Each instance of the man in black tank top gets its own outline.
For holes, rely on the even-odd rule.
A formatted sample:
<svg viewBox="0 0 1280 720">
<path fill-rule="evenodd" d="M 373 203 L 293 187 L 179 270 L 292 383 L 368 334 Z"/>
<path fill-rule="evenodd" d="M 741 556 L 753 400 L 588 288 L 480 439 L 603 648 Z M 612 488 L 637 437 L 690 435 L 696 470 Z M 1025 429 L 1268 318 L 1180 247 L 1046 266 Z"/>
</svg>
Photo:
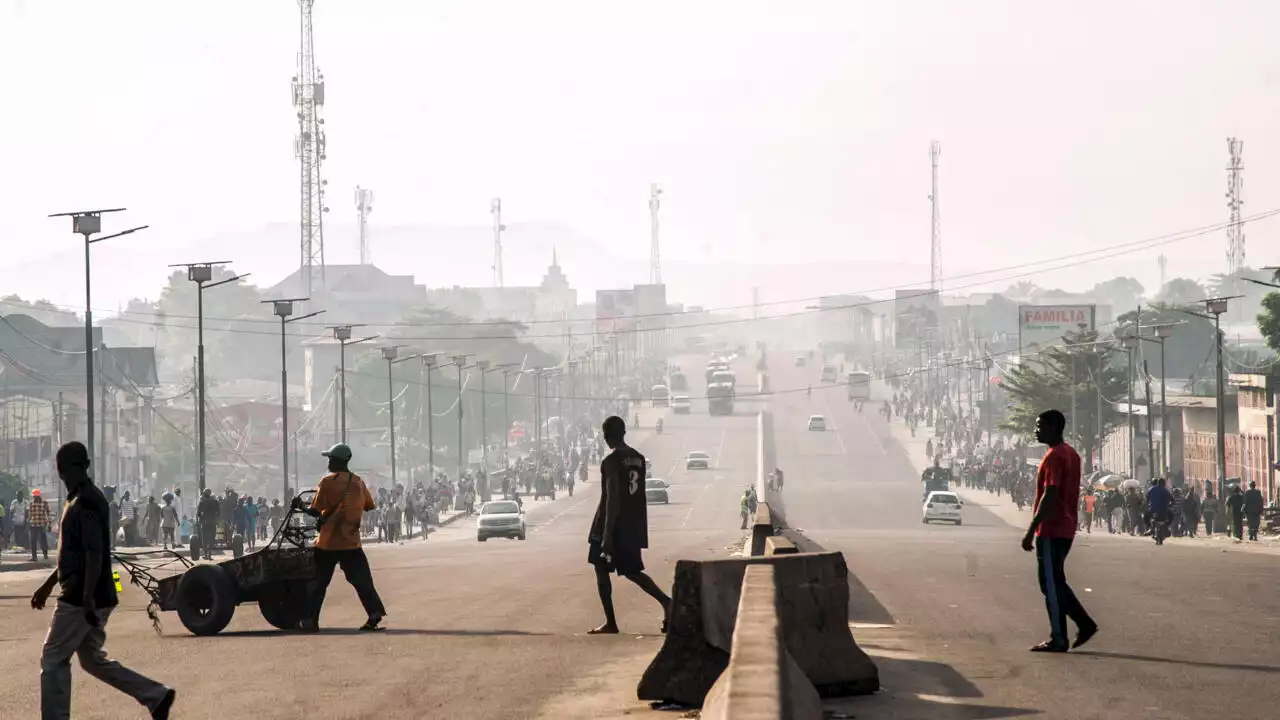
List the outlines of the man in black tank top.
<svg viewBox="0 0 1280 720">
<path fill-rule="evenodd" d="M 610 573 L 614 572 L 630 580 L 661 603 L 664 613 L 662 631 L 666 631 L 666 617 L 671 600 L 644 571 L 642 552 L 647 546 L 647 504 L 645 492 L 645 456 L 624 443 L 625 425 L 619 416 L 610 416 L 603 424 L 603 435 L 612 452 L 601 462 L 601 496 L 590 532 L 588 562 L 595 567 L 598 589 L 605 616 L 605 624 L 591 630 L 588 634 L 615 634 L 619 632 L 613 606 Z"/>
</svg>

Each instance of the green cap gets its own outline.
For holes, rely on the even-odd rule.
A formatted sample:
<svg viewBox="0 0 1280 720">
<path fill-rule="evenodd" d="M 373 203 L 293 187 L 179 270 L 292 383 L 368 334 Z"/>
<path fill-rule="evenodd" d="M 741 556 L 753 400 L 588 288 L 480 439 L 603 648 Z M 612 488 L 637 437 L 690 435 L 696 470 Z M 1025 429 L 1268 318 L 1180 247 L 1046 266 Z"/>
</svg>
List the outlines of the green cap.
<svg viewBox="0 0 1280 720">
<path fill-rule="evenodd" d="M 322 452 L 323 456 L 347 461 L 351 460 L 353 456 L 352 450 L 347 444 L 339 443 L 332 446 L 329 450 Z"/>
</svg>

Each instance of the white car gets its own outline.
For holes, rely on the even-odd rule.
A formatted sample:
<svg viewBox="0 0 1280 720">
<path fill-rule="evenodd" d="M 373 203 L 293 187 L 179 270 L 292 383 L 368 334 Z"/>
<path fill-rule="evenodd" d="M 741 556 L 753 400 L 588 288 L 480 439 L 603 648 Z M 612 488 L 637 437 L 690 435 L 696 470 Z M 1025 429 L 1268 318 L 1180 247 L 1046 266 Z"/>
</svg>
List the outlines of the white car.
<svg viewBox="0 0 1280 720">
<path fill-rule="evenodd" d="M 933 491 L 926 497 L 922 511 L 922 523 L 926 524 L 934 520 L 951 522 L 958 526 L 962 524 L 961 510 L 963 502 L 954 492 L 946 491 Z"/>
<path fill-rule="evenodd" d="M 655 478 L 646 479 L 645 489 L 646 495 L 646 502 L 649 504 L 669 504 L 669 484 L 663 480 Z"/>
<path fill-rule="evenodd" d="M 807 427 L 809 431 L 825 431 L 827 428 L 825 417 L 821 415 L 811 415 L 808 421 Z"/>
<path fill-rule="evenodd" d="M 688 395 L 675 395 L 671 400 L 671 407 L 674 414 L 690 414 L 691 410 L 691 401 Z"/>
<path fill-rule="evenodd" d="M 516 501 L 503 500 L 485 503 L 481 506 L 479 516 L 476 521 L 477 537 L 478 541 L 483 542 L 492 537 L 505 537 L 511 539 L 526 540 L 526 526 L 525 517 L 520 505 Z"/>
<path fill-rule="evenodd" d="M 701 469 L 705 470 L 709 468 L 710 461 L 708 453 L 704 451 L 695 451 L 688 452 L 686 459 L 686 470 Z"/>
</svg>

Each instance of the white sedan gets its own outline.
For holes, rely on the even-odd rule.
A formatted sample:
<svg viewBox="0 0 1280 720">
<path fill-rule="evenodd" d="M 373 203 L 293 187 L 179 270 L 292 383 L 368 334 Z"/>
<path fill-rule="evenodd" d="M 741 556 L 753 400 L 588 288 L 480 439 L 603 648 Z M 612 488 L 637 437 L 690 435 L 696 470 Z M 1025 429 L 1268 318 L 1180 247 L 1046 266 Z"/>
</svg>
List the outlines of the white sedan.
<svg viewBox="0 0 1280 720">
<path fill-rule="evenodd" d="M 710 459 L 708 454 L 704 451 L 695 451 L 688 452 L 686 459 L 686 470 L 697 469 L 709 470 Z"/>
<path fill-rule="evenodd" d="M 825 431 L 827 428 L 825 417 L 821 415 L 813 415 L 809 418 L 807 427 L 809 431 Z"/>
<path fill-rule="evenodd" d="M 526 540 L 526 526 L 525 517 L 520 505 L 514 501 L 491 501 L 482 505 L 476 522 L 477 536 L 478 541 L 483 542 L 492 537 L 505 537 L 511 539 Z"/>
<path fill-rule="evenodd" d="M 958 526 L 962 524 L 961 510 L 963 502 L 955 493 L 948 491 L 933 491 L 926 497 L 922 511 L 922 523 L 926 524 L 932 521 L 940 521 L 951 522 Z"/>
</svg>

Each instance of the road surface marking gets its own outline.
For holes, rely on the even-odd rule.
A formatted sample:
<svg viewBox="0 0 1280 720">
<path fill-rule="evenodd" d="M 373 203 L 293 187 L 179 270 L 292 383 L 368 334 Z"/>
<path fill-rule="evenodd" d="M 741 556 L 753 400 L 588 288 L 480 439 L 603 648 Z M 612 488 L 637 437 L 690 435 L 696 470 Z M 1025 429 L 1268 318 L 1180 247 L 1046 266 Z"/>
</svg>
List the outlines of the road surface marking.
<svg viewBox="0 0 1280 720">
<path fill-rule="evenodd" d="M 727 435 L 727 427 L 721 430 L 722 432 L 718 447 L 716 452 L 715 465 L 718 470 L 721 466 L 721 460 L 723 449 Z"/>
<path fill-rule="evenodd" d="M 887 452 L 880 437 L 875 432 L 868 418 L 865 413 L 859 413 L 861 416 L 869 435 L 875 440 L 876 447 L 882 455 L 887 455 Z"/>
<path fill-rule="evenodd" d="M 692 503 L 681 524 L 681 529 L 684 529 L 691 518 L 694 510 L 705 495 L 712 485 L 712 483 L 707 483 L 702 486 L 702 490 L 698 495 L 697 499 Z M 723 476 L 717 475 L 712 478 L 717 481 L 723 480 Z"/>
</svg>

